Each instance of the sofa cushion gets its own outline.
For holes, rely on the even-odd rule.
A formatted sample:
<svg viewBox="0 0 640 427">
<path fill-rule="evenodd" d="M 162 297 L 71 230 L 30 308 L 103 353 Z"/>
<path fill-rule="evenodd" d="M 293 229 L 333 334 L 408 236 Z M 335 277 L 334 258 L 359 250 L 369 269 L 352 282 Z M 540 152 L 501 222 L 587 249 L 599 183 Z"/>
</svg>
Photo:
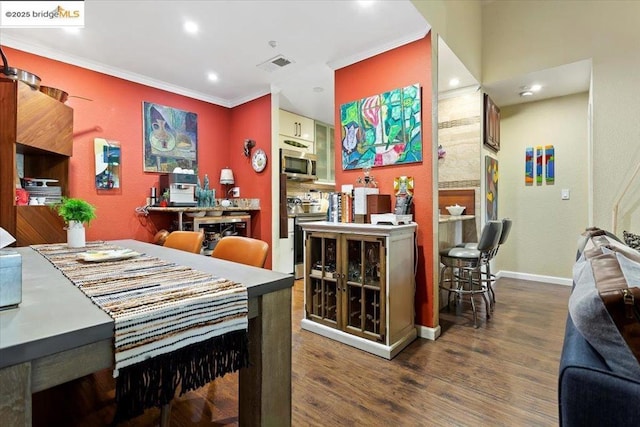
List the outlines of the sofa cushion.
<svg viewBox="0 0 640 427">
<path fill-rule="evenodd" d="M 569 301 L 569 313 L 575 326 L 581 334 L 602 357 L 612 372 L 640 379 L 640 364 L 618 330 L 610 316 L 598 292 L 591 259 L 603 254 L 612 254 L 616 257 L 627 283 L 632 284 L 640 283 L 640 254 L 603 235 L 591 237 L 584 247 L 582 254 L 574 266 L 573 272 L 574 288 Z"/>
<path fill-rule="evenodd" d="M 640 235 L 633 233 L 625 231 L 623 231 L 623 238 L 626 244 L 630 247 L 634 249 L 639 250 L 640 248 Z"/>
</svg>

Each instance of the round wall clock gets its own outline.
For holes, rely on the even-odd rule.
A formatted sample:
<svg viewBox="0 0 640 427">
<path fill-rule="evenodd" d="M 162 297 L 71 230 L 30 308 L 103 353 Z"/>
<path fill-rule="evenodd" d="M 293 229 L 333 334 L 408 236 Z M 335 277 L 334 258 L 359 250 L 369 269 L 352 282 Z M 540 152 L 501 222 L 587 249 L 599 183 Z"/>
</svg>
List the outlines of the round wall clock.
<svg viewBox="0 0 640 427">
<path fill-rule="evenodd" d="M 262 172 L 265 168 L 267 164 L 267 156 L 266 152 L 262 149 L 257 149 L 254 153 L 252 157 L 252 165 L 253 169 L 257 172 Z"/>
</svg>

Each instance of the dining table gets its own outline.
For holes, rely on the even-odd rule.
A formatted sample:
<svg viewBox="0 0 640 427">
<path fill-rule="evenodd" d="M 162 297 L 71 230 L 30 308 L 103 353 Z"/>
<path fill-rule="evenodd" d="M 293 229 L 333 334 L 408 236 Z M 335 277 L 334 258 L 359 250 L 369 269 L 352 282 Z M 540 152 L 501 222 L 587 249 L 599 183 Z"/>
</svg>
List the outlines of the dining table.
<svg viewBox="0 0 640 427">
<path fill-rule="evenodd" d="M 30 426 L 32 421 L 31 394 L 80 377 L 114 366 L 114 320 L 96 305 L 44 257 L 31 247 L 14 248 L 22 257 L 22 300 L 18 307 L 0 311 L 0 420 L 8 426 Z M 243 284 L 247 288 L 248 310 L 249 367 L 239 369 L 238 418 L 239 425 L 250 426 L 276 425 L 281 426 L 291 425 L 291 299 L 294 279 L 292 275 L 249 266 L 130 239 L 107 241 L 115 245 Z"/>
</svg>

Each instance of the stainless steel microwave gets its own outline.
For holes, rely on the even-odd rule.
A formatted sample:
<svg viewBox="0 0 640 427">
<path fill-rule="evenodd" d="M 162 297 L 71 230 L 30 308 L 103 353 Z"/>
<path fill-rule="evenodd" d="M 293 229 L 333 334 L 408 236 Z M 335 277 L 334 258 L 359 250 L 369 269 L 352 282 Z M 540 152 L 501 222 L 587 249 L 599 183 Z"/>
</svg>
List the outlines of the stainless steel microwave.
<svg viewBox="0 0 640 427">
<path fill-rule="evenodd" d="M 317 162 L 317 157 L 312 154 L 291 150 L 280 149 L 281 172 L 287 175 L 287 179 L 302 181 L 312 181 L 317 179 L 317 174 L 316 170 Z"/>
</svg>

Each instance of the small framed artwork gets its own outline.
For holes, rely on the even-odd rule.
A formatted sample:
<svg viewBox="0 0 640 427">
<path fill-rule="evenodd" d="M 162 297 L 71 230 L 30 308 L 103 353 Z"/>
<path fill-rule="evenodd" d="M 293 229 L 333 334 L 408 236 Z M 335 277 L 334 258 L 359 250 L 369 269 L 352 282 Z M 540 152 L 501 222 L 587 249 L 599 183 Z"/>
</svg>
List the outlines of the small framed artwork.
<svg viewBox="0 0 640 427">
<path fill-rule="evenodd" d="M 491 99 L 488 94 L 484 94 L 484 119 L 483 121 L 484 145 L 496 152 L 500 151 L 500 109 Z"/>
<path fill-rule="evenodd" d="M 99 190 L 110 190 L 120 188 L 120 179 L 121 149 L 119 142 L 102 138 L 94 138 L 95 169 L 95 187 Z"/>
<path fill-rule="evenodd" d="M 485 156 L 485 199 L 486 221 L 497 220 L 498 216 L 497 212 L 498 206 L 498 185 L 499 179 L 498 164 L 498 160 L 490 156 Z"/>
</svg>

